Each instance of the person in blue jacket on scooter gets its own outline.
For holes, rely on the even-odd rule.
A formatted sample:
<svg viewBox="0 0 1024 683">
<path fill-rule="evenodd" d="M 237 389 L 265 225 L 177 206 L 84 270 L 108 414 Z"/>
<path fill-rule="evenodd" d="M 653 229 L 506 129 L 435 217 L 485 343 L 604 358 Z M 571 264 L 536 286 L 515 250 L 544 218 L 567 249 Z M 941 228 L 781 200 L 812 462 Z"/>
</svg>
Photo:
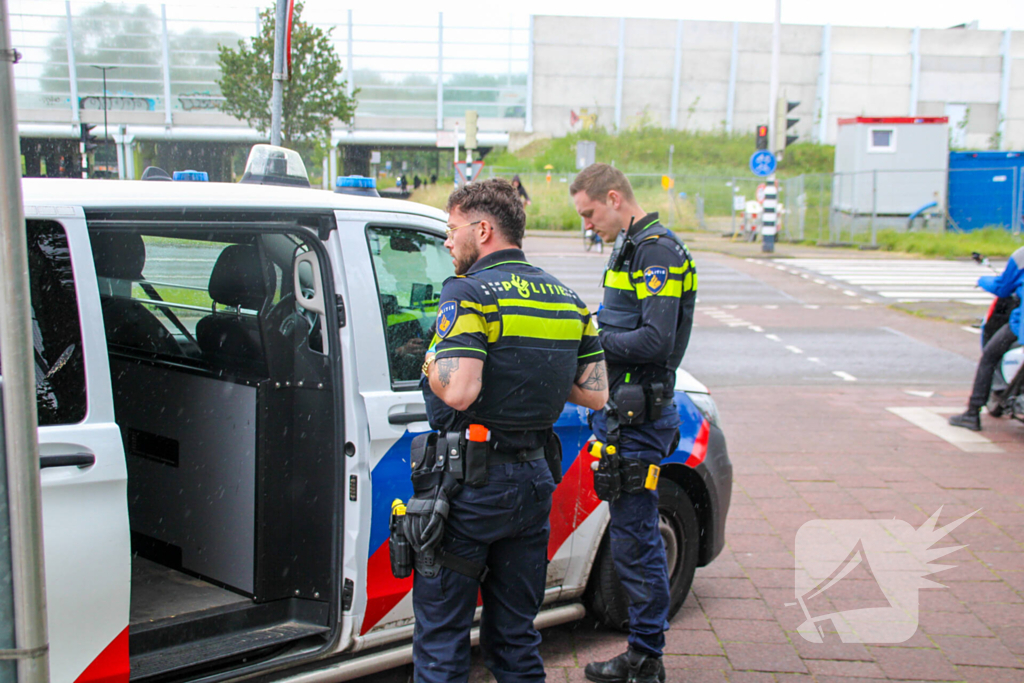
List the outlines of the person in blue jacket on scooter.
<svg viewBox="0 0 1024 683">
<path fill-rule="evenodd" d="M 1008 322 L 996 331 L 985 345 L 977 369 L 971 394 L 966 412 L 949 418 L 949 424 L 975 431 L 981 431 L 980 410 L 987 402 L 991 389 L 993 374 L 1003 356 L 1021 336 L 1022 304 L 1012 311 Z M 1024 247 L 1020 247 L 1013 253 L 1002 273 L 997 276 L 981 276 L 978 281 L 978 286 L 998 297 L 1007 297 L 1015 293 L 1024 303 Z"/>
</svg>

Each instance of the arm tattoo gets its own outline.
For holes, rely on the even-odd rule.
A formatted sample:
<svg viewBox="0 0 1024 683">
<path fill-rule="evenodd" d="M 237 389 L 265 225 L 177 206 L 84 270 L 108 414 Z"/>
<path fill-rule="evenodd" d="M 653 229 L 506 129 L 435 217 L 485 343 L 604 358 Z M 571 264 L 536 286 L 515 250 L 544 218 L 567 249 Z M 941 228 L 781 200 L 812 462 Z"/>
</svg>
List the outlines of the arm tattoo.
<svg viewBox="0 0 1024 683">
<path fill-rule="evenodd" d="M 438 379 L 442 387 L 446 387 L 450 384 L 452 374 L 458 370 L 459 366 L 459 356 L 452 358 L 444 358 L 436 361 L 438 375 Z"/>
<path fill-rule="evenodd" d="M 589 366 L 590 365 L 579 365 L 577 368 L 574 379 L 574 383 L 578 384 Z"/>
<path fill-rule="evenodd" d="M 593 369 L 587 378 L 580 383 L 580 378 L 583 373 L 578 373 L 577 380 L 578 386 L 582 389 L 592 391 L 602 391 L 607 389 L 607 375 L 606 366 L 604 361 L 600 361 L 591 365 Z"/>
</svg>

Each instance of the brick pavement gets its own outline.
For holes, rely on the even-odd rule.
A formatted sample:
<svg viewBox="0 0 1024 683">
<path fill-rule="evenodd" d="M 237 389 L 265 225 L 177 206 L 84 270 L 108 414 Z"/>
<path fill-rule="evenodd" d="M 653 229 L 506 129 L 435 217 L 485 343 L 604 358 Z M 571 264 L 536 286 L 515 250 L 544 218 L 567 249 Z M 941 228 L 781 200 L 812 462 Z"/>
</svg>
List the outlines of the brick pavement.
<svg viewBox="0 0 1024 683">
<path fill-rule="evenodd" d="M 733 499 L 727 525 L 726 548 L 713 564 L 698 571 L 691 594 L 669 630 L 665 659 L 668 683 L 860 683 L 868 681 L 963 681 L 969 683 L 1019 683 L 1024 680 L 1024 467 L 1024 425 L 986 418 L 984 434 L 1006 452 L 969 455 L 886 411 L 887 406 L 959 406 L 965 399 L 964 391 L 939 391 L 929 399 L 906 394 L 902 387 L 875 386 L 733 388 L 716 392 L 736 472 Z M 807 643 L 795 630 L 804 618 L 799 608 L 784 605 L 794 600 L 793 553 L 796 531 L 806 521 L 817 518 L 857 519 L 898 517 L 918 527 L 941 505 L 940 525 L 981 507 L 981 511 L 936 545 L 970 544 L 937 562 L 956 566 L 931 577 L 948 587 L 921 590 L 919 630 L 908 642 L 892 645 L 845 643 L 827 629 L 823 644 Z M 543 649 L 549 681 L 582 682 L 585 663 L 613 656 L 624 648 L 624 636 L 583 622 L 545 630 Z M 852 607 L 871 591 L 867 581 L 853 581 L 825 597 L 836 610 Z M 491 681 L 489 672 L 476 665 L 471 681 Z"/>
</svg>

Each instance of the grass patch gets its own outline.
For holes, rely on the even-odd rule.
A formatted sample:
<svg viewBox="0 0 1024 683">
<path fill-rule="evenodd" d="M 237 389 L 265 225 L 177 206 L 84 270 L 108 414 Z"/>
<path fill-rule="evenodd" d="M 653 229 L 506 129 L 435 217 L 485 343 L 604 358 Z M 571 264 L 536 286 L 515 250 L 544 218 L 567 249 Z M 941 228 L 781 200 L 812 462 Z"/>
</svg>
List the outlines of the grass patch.
<svg viewBox="0 0 1024 683">
<path fill-rule="evenodd" d="M 987 227 L 967 233 L 937 233 L 919 232 L 903 233 L 890 230 L 879 231 L 877 238 L 880 248 L 884 250 L 952 258 L 971 256 L 972 252 L 977 252 L 989 257 L 1007 257 L 1024 244 L 1022 237 L 1013 235 L 1008 231 L 999 227 Z"/>
<path fill-rule="evenodd" d="M 531 197 L 531 204 L 526 207 L 526 228 L 533 230 L 580 230 L 581 220 L 568 193 L 568 183 L 553 177 L 551 184 L 541 181 L 527 188 Z M 675 228 L 692 228 L 697 226 L 693 204 L 689 200 L 670 199 L 670 195 L 659 187 L 638 186 L 634 188 L 638 201 L 645 211 L 659 213 L 663 223 Z M 409 200 L 444 210 L 452 185 L 439 183 L 413 191 Z"/>
<path fill-rule="evenodd" d="M 614 134 L 602 129 L 576 132 L 561 138 L 539 140 L 513 153 L 503 149 L 496 149 L 486 156 L 486 164 L 499 168 L 503 173 L 528 172 L 543 172 L 546 165 L 553 165 L 555 173 L 576 173 L 576 143 L 582 139 L 596 142 L 596 162 L 610 163 L 627 173 L 667 173 L 669 149 L 674 144 L 673 165 L 674 173 L 751 176 L 748 165 L 750 156 L 755 150 L 754 135 L 736 135 L 719 132 L 690 132 L 646 126 Z M 833 170 L 834 147 L 811 143 L 797 143 L 788 148 L 779 172 L 780 177 L 816 172 L 829 172 Z"/>
</svg>

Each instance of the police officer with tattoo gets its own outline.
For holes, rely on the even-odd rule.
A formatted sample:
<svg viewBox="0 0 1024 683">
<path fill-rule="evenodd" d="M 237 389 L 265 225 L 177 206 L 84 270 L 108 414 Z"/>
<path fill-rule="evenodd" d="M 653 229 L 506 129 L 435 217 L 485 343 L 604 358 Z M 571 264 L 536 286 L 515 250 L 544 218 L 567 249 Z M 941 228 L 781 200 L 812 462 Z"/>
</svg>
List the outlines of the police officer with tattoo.
<svg viewBox="0 0 1024 683">
<path fill-rule="evenodd" d="M 479 590 L 483 603 L 480 641 L 486 664 L 499 683 L 544 680 L 544 666 L 538 650 L 540 636 L 533 626 L 545 589 L 551 496 L 562 474 L 560 446 L 552 428 L 567 400 L 597 410 L 607 402 L 607 375 L 595 324 L 580 297 L 549 274 L 528 263 L 521 248 L 526 217 L 517 192 L 508 182 L 498 179 L 469 184 L 450 195 L 447 245 L 457 274 L 443 284 L 433 338 L 427 352 L 421 381 L 431 425 L 437 431 L 415 438 L 411 452 L 414 496 L 403 506 L 397 500 L 392 519 L 392 566 L 397 576 L 412 569 L 398 561 L 407 557 L 406 542 L 414 554 L 414 680 L 432 683 L 467 681 L 470 664 L 470 632 Z"/>
<path fill-rule="evenodd" d="M 609 376 L 610 398 L 605 409 L 593 415 L 592 425 L 598 444 L 594 478 L 595 492 L 610 505 L 610 540 L 615 566 L 630 601 L 628 651 L 612 660 L 587 664 L 584 675 L 596 683 L 657 683 L 666 680 L 662 657 L 670 609 L 669 579 L 665 551 L 659 531 L 657 480 L 661 459 L 674 451 L 678 442 L 680 420 L 674 400 L 675 373 L 689 341 L 696 297 L 697 275 L 688 250 L 680 240 L 658 222 L 658 215 L 642 210 L 624 173 L 608 165 L 595 163 L 580 173 L 570 187 L 570 193 L 586 228 L 594 230 L 604 241 L 615 245 L 603 278 L 604 300 L 597 317 Z"/>
</svg>

